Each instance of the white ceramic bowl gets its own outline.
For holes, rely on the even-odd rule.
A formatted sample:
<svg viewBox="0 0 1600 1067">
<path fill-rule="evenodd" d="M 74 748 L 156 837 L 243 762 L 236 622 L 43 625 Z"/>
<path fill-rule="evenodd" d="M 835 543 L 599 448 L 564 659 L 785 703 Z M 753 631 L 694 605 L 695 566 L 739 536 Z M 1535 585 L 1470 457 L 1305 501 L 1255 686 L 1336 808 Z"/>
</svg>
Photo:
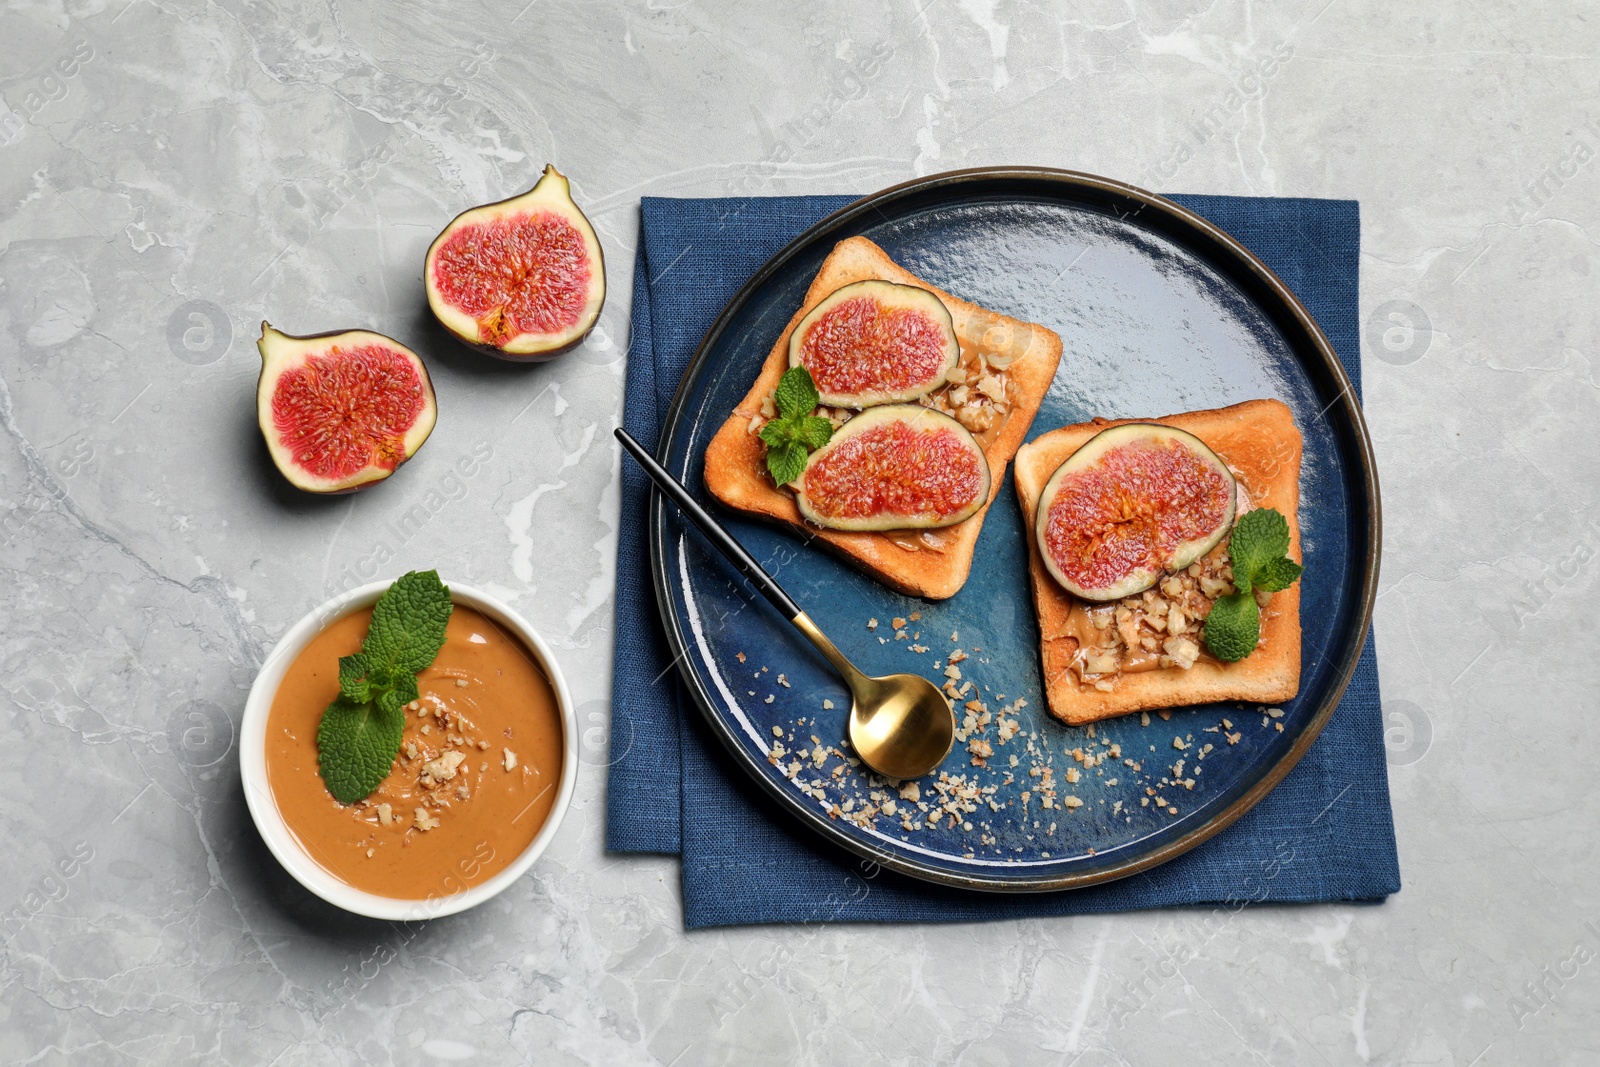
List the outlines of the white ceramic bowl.
<svg viewBox="0 0 1600 1067">
<path fill-rule="evenodd" d="M 247 803 L 256 826 L 271 852 L 293 877 L 319 898 L 355 914 L 382 920 L 418 920 L 454 914 L 481 904 L 507 888 L 527 871 L 553 839 L 571 802 L 579 759 L 575 711 L 566 683 L 548 646 L 520 615 L 498 600 L 471 587 L 447 581 L 453 602 L 482 612 L 524 643 L 543 669 L 555 693 L 563 728 L 563 762 L 558 792 L 545 824 L 527 848 L 506 868 L 487 881 L 457 893 L 428 900 L 407 900 L 374 895 L 341 881 L 308 856 L 286 824 L 274 801 L 267 777 L 265 740 L 270 707 L 287 669 L 306 646 L 324 627 L 351 611 L 373 605 L 392 582 L 380 580 L 335 597 L 301 619 L 273 648 L 253 683 L 244 712 L 240 744 L 241 776 Z"/>
</svg>

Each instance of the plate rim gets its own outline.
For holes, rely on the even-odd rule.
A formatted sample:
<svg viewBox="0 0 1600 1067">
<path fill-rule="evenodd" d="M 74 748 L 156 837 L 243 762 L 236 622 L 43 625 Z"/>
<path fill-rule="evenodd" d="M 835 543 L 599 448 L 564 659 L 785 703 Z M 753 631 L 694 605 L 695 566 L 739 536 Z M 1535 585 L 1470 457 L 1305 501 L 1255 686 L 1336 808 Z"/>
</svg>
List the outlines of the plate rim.
<svg viewBox="0 0 1600 1067">
<path fill-rule="evenodd" d="M 678 674 L 706 722 L 736 762 L 786 813 L 833 845 L 873 863 L 924 882 L 999 894 L 1054 892 L 1108 883 L 1149 871 L 1201 845 L 1243 817 L 1283 781 L 1317 739 L 1339 705 L 1357 667 L 1371 628 L 1382 552 L 1380 499 L 1377 467 L 1370 435 L 1350 377 L 1318 323 L 1290 288 L 1253 253 L 1219 226 L 1170 199 L 1130 184 L 1081 171 L 1037 166 L 994 166 L 947 171 L 902 182 L 856 199 L 813 223 L 770 257 L 728 300 L 696 348 L 661 419 L 655 457 L 666 467 L 666 454 L 686 411 L 689 386 L 709 360 L 710 350 L 752 295 L 799 253 L 831 231 L 890 202 L 943 187 L 1007 181 L 1040 182 L 1087 190 L 1138 204 L 1124 218 L 1150 208 L 1195 231 L 1254 275 L 1298 324 L 1340 390 L 1333 403 L 1350 423 L 1365 490 L 1369 552 L 1362 568 L 1356 639 L 1300 736 L 1264 774 L 1229 805 L 1172 840 L 1113 865 L 1088 872 L 1032 877 L 1004 878 L 946 871 L 904 857 L 840 830 L 823 813 L 806 808 L 763 771 L 740 738 L 712 707 L 711 698 L 687 663 L 692 650 L 671 607 L 671 589 L 666 560 L 668 536 L 660 492 L 651 491 L 648 519 L 653 594 Z"/>
</svg>

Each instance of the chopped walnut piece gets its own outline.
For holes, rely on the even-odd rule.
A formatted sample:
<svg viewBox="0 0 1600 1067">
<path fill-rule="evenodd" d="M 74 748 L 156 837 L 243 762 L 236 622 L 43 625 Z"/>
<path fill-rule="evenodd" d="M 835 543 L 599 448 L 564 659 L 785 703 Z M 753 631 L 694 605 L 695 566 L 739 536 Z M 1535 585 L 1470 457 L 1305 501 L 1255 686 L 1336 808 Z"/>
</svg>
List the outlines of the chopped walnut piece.
<svg viewBox="0 0 1600 1067">
<path fill-rule="evenodd" d="M 1200 651 L 1200 647 L 1197 642 L 1186 636 L 1168 637 L 1162 646 L 1167 654 L 1172 657 L 1175 665 L 1184 669 L 1189 669 L 1197 661 Z"/>
<path fill-rule="evenodd" d="M 414 809 L 414 825 L 418 830 L 427 831 L 438 827 L 441 823 L 437 818 L 431 817 L 425 808 L 419 806 Z"/>
<path fill-rule="evenodd" d="M 518 760 L 516 754 L 508 748 L 503 748 L 503 764 L 504 768 L 507 772 L 514 770 L 518 764 Z"/>
<path fill-rule="evenodd" d="M 466 756 L 460 751 L 449 751 L 423 765 L 422 780 L 425 785 L 452 780 Z"/>
<path fill-rule="evenodd" d="M 393 815 L 392 806 L 388 803 L 380 803 L 377 807 L 377 812 L 380 825 L 386 827 L 391 826 L 395 820 Z"/>
</svg>

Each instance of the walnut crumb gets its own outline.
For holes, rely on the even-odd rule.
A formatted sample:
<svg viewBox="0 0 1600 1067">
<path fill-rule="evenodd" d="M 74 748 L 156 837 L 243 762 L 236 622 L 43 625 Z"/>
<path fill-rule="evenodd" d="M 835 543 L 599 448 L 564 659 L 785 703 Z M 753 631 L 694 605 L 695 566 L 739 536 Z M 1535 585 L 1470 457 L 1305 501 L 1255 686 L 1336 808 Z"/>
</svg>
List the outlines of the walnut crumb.
<svg viewBox="0 0 1600 1067">
<path fill-rule="evenodd" d="M 467 687 L 468 683 L 467 679 L 458 677 L 455 681 L 456 686 L 459 688 L 463 688 Z"/>
<path fill-rule="evenodd" d="M 368 848 L 365 853 L 367 858 L 372 858 L 376 851 L 372 848 Z"/>
<path fill-rule="evenodd" d="M 518 764 L 518 760 L 516 754 L 508 748 L 503 748 L 503 764 L 504 768 L 507 772 L 514 770 Z"/>
</svg>

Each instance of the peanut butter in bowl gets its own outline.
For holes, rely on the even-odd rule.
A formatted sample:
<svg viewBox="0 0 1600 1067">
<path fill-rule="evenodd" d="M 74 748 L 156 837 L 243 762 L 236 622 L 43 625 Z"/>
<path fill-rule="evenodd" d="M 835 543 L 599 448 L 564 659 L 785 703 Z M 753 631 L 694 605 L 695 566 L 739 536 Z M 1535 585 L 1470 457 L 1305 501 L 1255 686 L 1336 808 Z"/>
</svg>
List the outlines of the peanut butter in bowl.
<svg viewBox="0 0 1600 1067">
<path fill-rule="evenodd" d="M 371 792 L 346 804 L 336 799 L 319 761 L 319 730 L 326 710 L 341 697 L 340 660 L 362 651 L 377 600 L 388 584 L 380 583 L 304 620 L 268 658 L 247 708 L 241 767 L 252 812 L 271 850 L 307 888 L 346 909 L 384 919 L 446 915 L 487 899 L 521 874 L 547 843 L 570 799 L 575 772 L 570 701 L 547 649 L 507 608 L 463 587 L 452 586 L 449 619 L 435 659 L 416 674 L 416 698 L 401 705 L 404 721 L 397 755 Z"/>
</svg>

